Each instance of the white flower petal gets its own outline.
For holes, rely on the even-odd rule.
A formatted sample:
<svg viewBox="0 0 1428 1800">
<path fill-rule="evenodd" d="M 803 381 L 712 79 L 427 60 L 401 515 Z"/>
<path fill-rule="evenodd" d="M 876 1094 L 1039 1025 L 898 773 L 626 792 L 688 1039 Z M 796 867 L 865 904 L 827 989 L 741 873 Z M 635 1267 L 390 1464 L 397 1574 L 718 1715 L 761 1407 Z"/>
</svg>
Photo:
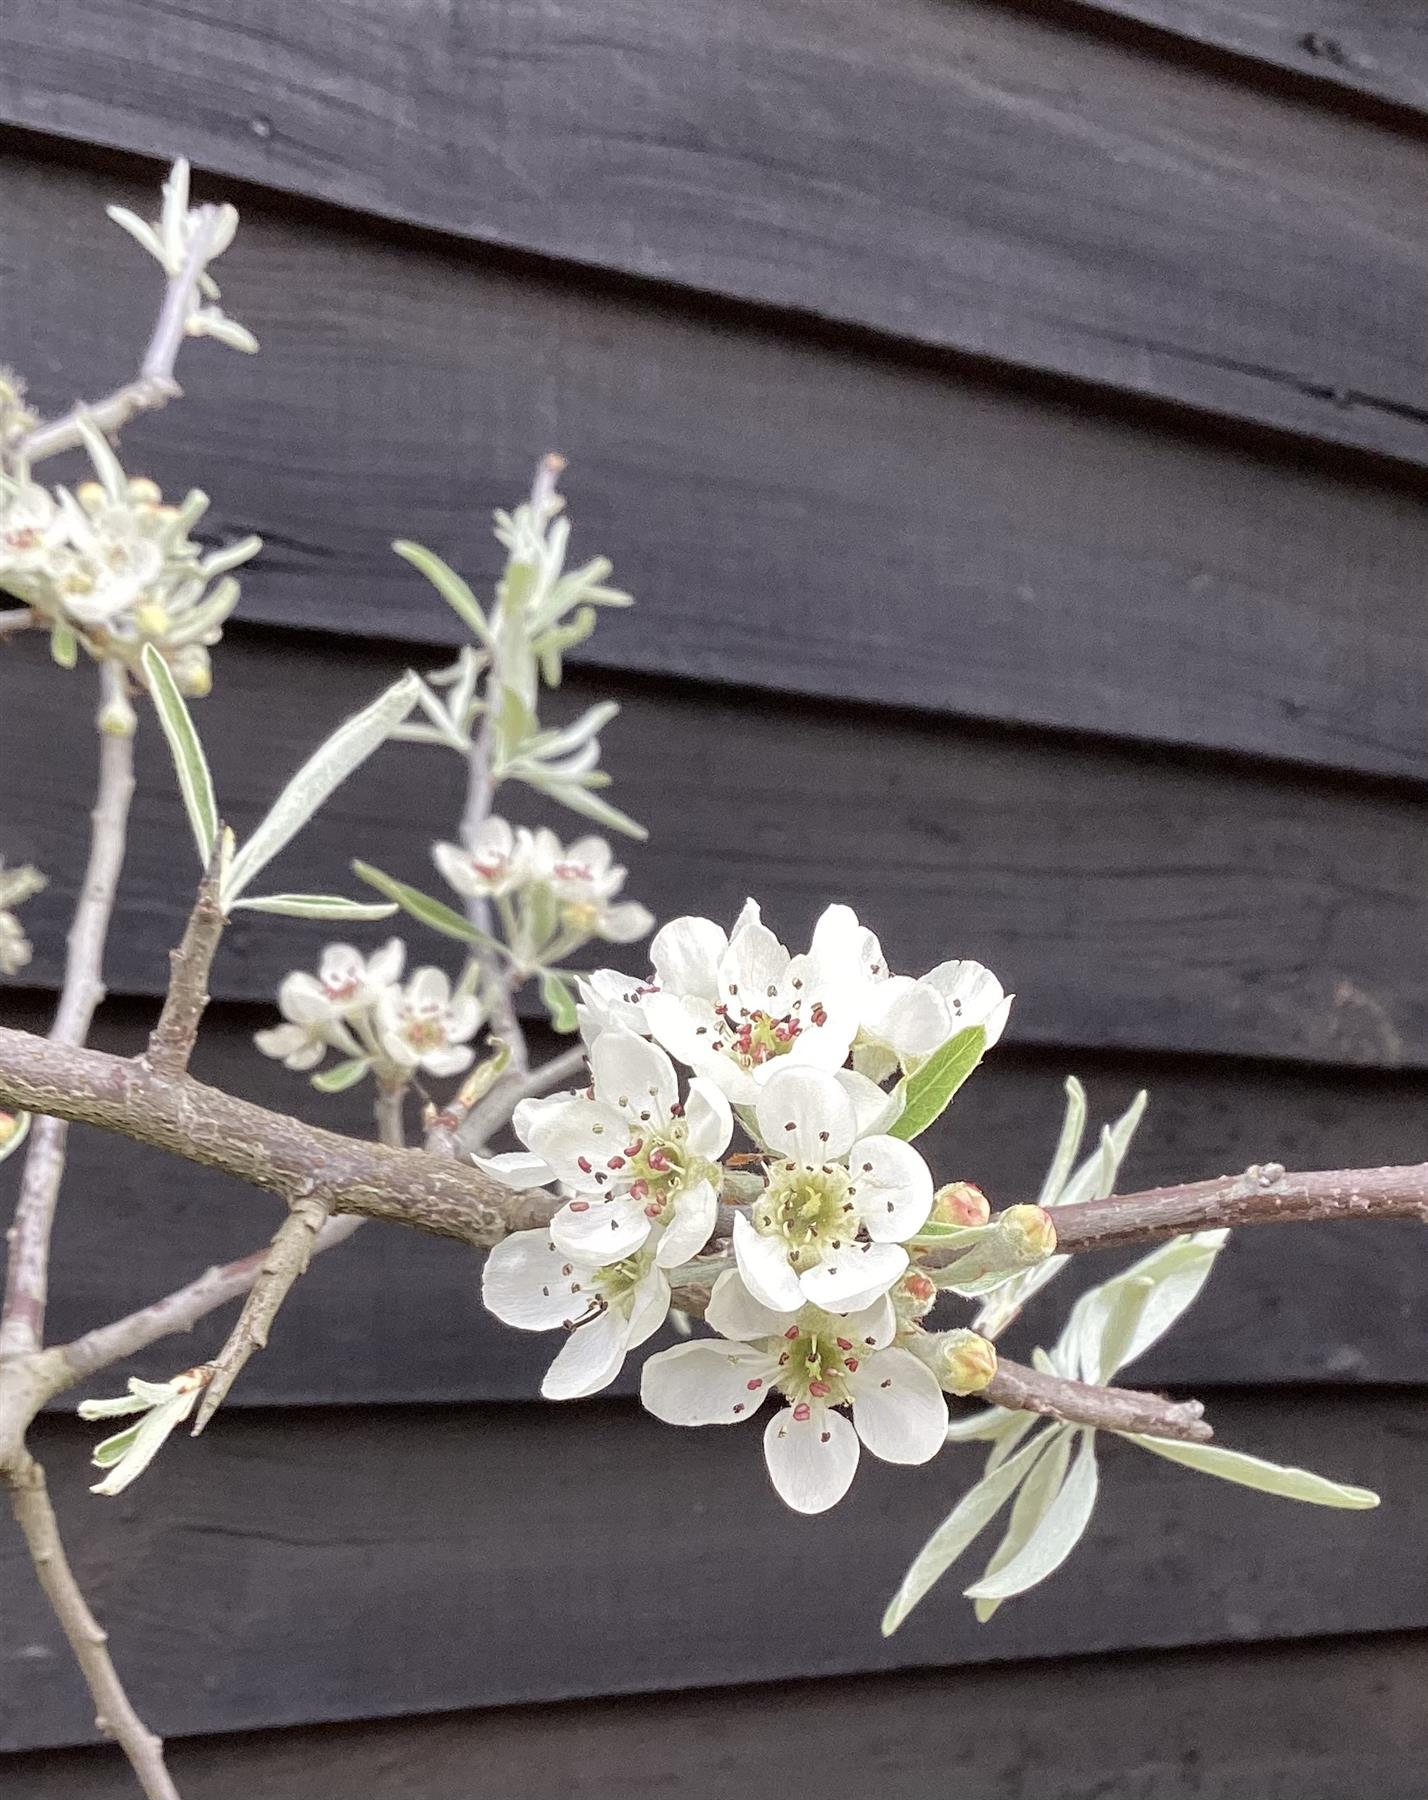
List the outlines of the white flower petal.
<svg viewBox="0 0 1428 1800">
<path fill-rule="evenodd" d="M 661 1268 L 674 1268 L 696 1256 L 707 1245 L 717 1223 L 718 1199 L 712 1182 L 698 1181 L 675 1196 L 673 1215 L 659 1241 L 656 1258 Z"/>
<path fill-rule="evenodd" d="M 909 1257 L 899 1244 L 847 1244 L 837 1251 L 826 1251 L 824 1260 L 798 1277 L 804 1297 L 828 1312 L 849 1313 L 862 1310 L 890 1289 L 907 1267 Z"/>
<path fill-rule="evenodd" d="M 951 1012 L 953 1032 L 981 1024 L 987 1032 L 987 1049 L 997 1042 L 1005 1025 L 1010 1002 L 997 978 L 981 964 L 971 961 L 945 961 L 921 979 L 941 995 Z"/>
<path fill-rule="evenodd" d="M 419 1058 L 419 1066 L 437 1077 L 447 1077 L 463 1072 L 474 1059 L 474 1052 L 470 1047 L 450 1046 L 446 1048 L 426 1052 Z"/>
<path fill-rule="evenodd" d="M 853 1424 L 867 1450 L 886 1462 L 916 1464 L 930 1460 L 944 1444 L 948 1425 L 948 1402 L 931 1370 L 910 1351 L 893 1347 L 868 1356 L 848 1381 L 853 1397 Z"/>
<path fill-rule="evenodd" d="M 782 1012 L 780 997 L 790 960 L 788 951 L 767 927 L 751 921 L 736 931 L 718 964 L 718 1002 L 731 1004 L 744 1013 L 759 1008 Z"/>
<path fill-rule="evenodd" d="M 948 1040 L 959 1027 L 942 995 L 932 985 L 905 977 L 892 977 L 868 988 L 861 1014 L 861 1030 L 876 1042 L 890 1046 L 901 1059 L 930 1054 Z"/>
<path fill-rule="evenodd" d="M 597 935 L 606 941 L 622 944 L 635 942 L 647 935 L 654 924 L 654 915 L 640 902 L 626 901 L 607 907 L 602 911 L 597 927 Z"/>
<path fill-rule="evenodd" d="M 856 1135 L 860 1139 L 884 1133 L 897 1115 L 900 1106 L 894 1095 L 883 1090 L 874 1079 L 854 1069 L 840 1069 L 835 1072 L 835 1078 L 853 1103 L 856 1117 Z"/>
<path fill-rule="evenodd" d="M 688 1147 L 695 1156 L 712 1161 L 719 1159 L 728 1147 L 733 1131 L 733 1117 L 728 1098 L 715 1082 L 706 1077 L 696 1076 L 690 1081 L 685 1108 Z"/>
<path fill-rule="evenodd" d="M 641 1399 L 646 1409 L 665 1423 L 686 1426 L 733 1423 L 754 1413 L 773 1390 L 772 1383 L 778 1372 L 778 1361 L 765 1350 L 701 1340 L 684 1343 L 649 1358 L 641 1375 Z"/>
<path fill-rule="evenodd" d="M 794 1157 L 807 1162 L 818 1163 L 843 1156 L 855 1140 L 856 1116 L 853 1102 L 833 1075 L 814 1069 L 780 1065 L 764 1079 L 755 1108 L 761 1139 L 777 1155 Z"/>
<path fill-rule="evenodd" d="M 588 1053 L 598 1102 L 617 1108 L 631 1119 L 664 1126 L 678 1097 L 677 1075 L 668 1055 L 648 1039 L 619 1028 L 598 1035 Z"/>
<path fill-rule="evenodd" d="M 433 966 L 424 966 L 415 971 L 407 985 L 405 992 L 406 1003 L 410 1009 L 428 1009 L 434 1012 L 444 1012 L 449 1005 L 451 995 L 450 980 L 444 971 Z"/>
<path fill-rule="evenodd" d="M 892 1343 L 897 1327 L 896 1312 L 890 1295 L 884 1293 L 865 1308 L 843 1315 L 843 1335 L 852 1338 L 866 1350 L 880 1350 Z"/>
<path fill-rule="evenodd" d="M 607 1308 L 593 1319 L 572 1331 L 548 1370 L 541 1386 L 542 1397 L 552 1400 L 584 1398 L 602 1390 L 616 1378 L 625 1361 L 627 1321 L 617 1309 Z"/>
<path fill-rule="evenodd" d="M 716 999 L 719 962 L 729 942 L 721 928 L 709 920 L 695 916 L 686 916 L 670 921 L 656 934 L 650 949 L 652 965 L 660 987 L 675 995 L 692 995 L 712 1002 Z"/>
<path fill-rule="evenodd" d="M 580 1270 L 552 1245 L 547 1231 L 538 1229 L 512 1233 L 488 1252 L 482 1283 L 483 1300 L 490 1311 L 507 1324 L 526 1330 L 545 1330 L 557 1327 L 583 1312 L 594 1292 L 592 1272 Z"/>
<path fill-rule="evenodd" d="M 630 1301 L 625 1341 L 627 1351 L 639 1347 L 661 1327 L 668 1315 L 670 1302 L 670 1285 L 665 1272 L 657 1266 L 649 1269 L 641 1279 Z"/>
<path fill-rule="evenodd" d="M 796 1312 L 803 1303 L 804 1295 L 799 1278 L 789 1264 L 786 1250 L 779 1239 L 760 1235 L 743 1214 L 735 1214 L 733 1243 L 739 1272 L 753 1299 L 777 1312 Z"/>
<path fill-rule="evenodd" d="M 849 1151 L 848 1166 L 854 1185 L 854 1202 L 869 1234 L 877 1243 L 900 1243 L 921 1229 L 930 1214 L 934 1193 L 933 1179 L 925 1161 L 913 1145 L 889 1135 L 863 1138 Z"/>
<path fill-rule="evenodd" d="M 520 1129 L 528 1147 L 557 1171 L 561 1180 L 585 1193 L 599 1193 L 615 1184 L 613 1178 L 621 1172 L 609 1168 L 610 1159 L 620 1159 L 629 1142 L 630 1121 L 614 1107 L 582 1095 L 569 1096 L 561 1105 L 523 1114 Z"/>
<path fill-rule="evenodd" d="M 797 1409 L 785 1407 L 770 1419 L 764 1435 L 764 1450 L 770 1476 L 778 1494 L 793 1510 L 810 1515 L 828 1510 L 844 1497 L 853 1479 L 859 1457 L 859 1439 L 850 1422 L 839 1413 L 823 1408 L 811 1409 L 803 1420 L 794 1416 Z"/>
<path fill-rule="evenodd" d="M 603 1265 L 620 1261 L 638 1251 L 647 1240 L 653 1227 L 644 1210 L 643 1203 L 626 1195 L 609 1199 L 578 1198 L 568 1202 L 553 1215 L 548 1235 L 563 1255 Z"/>
<path fill-rule="evenodd" d="M 479 1169 L 517 1191 L 527 1191 L 549 1185 L 557 1179 L 556 1173 L 539 1157 L 526 1151 L 517 1151 L 488 1156 L 475 1156 L 474 1161 Z"/>
<path fill-rule="evenodd" d="M 771 1310 L 752 1295 L 736 1268 L 722 1273 L 714 1284 L 705 1316 L 708 1325 L 727 1339 L 746 1342 L 769 1338 L 781 1337 L 795 1317 L 795 1312 Z"/>
<path fill-rule="evenodd" d="M 369 987 L 378 988 L 392 985 L 400 979 L 405 959 L 405 947 L 401 939 L 393 937 L 367 961 L 366 980 Z"/>
</svg>

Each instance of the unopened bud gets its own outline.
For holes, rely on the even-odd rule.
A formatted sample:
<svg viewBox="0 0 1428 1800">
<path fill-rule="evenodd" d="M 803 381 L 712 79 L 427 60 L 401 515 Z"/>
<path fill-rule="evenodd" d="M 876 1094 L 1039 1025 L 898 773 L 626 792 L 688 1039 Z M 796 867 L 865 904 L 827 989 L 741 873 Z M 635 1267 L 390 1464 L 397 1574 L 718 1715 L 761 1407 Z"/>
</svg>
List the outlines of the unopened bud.
<svg viewBox="0 0 1428 1800">
<path fill-rule="evenodd" d="M 155 506 L 162 500 L 161 490 L 153 480 L 145 477 L 131 477 L 128 483 L 128 497 L 134 504 L 144 506 Z"/>
<path fill-rule="evenodd" d="M 212 665 L 206 650 L 199 646 L 186 646 L 172 659 L 171 668 L 181 693 L 190 698 L 204 698 L 212 691 Z"/>
<path fill-rule="evenodd" d="M 954 1395 L 962 1396 L 974 1394 L 986 1388 L 996 1374 L 998 1363 L 996 1348 L 989 1340 L 969 1328 L 950 1331 L 939 1336 L 935 1369 L 942 1387 Z"/>
<path fill-rule="evenodd" d="M 1055 1251 L 1057 1240 L 1054 1222 L 1048 1210 L 1035 1205 L 1024 1204 L 1008 1208 L 997 1221 L 1009 1249 L 1018 1261 L 1030 1264 L 1041 1262 Z"/>
<path fill-rule="evenodd" d="M 21 1120 L 14 1114 L 0 1110 L 0 1150 L 13 1140 L 20 1130 Z"/>
<path fill-rule="evenodd" d="M 938 1290 L 935 1284 L 926 1273 L 914 1268 L 908 1270 L 894 1290 L 892 1295 L 899 1317 L 906 1320 L 919 1319 L 929 1311 L 937 1299 Z"/>
<path fill-rule="evenodd" d="M 935 1195 L 932 1216 L 940 1222 L 957 1226 L 978 1227 L 987 1223 L 990 1216 L 990 1206 L 985 1196 L 977 1186 L 969 1182 L 952 1182 L 938 1189 Z"/>
<path fill-rule="evenodd" d="M 146 637 L 159 638 L 168 630 L 171 621 L 166 608 L 158 602 L 149 601 L 141 604 L 135 609 L 134 618 L 139 628 Z"/>
<path fill-rule="evenodd" d="M 108 696 L 100 707 L 97 717 L 97 725 L 100 732 L 108 736 L 123 737 L 133 737 L 137 727 L 137 715 L 126 695 L 121 693 Z"/>
<path fill-rule="evenodd" d="M 79 483 L 75 490 L 75 497 L 86 511 L 93 512 L 103 507 L 107 498 L 104 487 L 96 480 L 87 480 Z"/>
</svg>

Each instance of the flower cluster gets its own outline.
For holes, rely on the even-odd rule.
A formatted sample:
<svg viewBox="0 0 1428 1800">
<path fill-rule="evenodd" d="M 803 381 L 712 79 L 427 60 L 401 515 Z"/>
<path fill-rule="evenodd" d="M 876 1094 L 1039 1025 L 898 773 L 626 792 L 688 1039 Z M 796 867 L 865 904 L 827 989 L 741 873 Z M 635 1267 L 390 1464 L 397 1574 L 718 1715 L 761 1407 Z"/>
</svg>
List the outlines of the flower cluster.
<svg viewBox="0 0 1428 1800">
<path fill-rule="evenodd" d="M 219 550 L 206 551 L 188 535 L 207 509 L 207 498 L 195 490 L 179 505 L 167 504 L 152 480 L 127 477 L 99 434 L 86 427 L 86 441 L 99 478 L 80 484 L 73 493 L 62 487 L 52 491 L 31 481 L 0 477 L 0 588 L 29 606 L 52 630 L 58 660 L 71 661 L 77 644 L 95 658 L 120 661 L 137 677 L 145 644 L 153 644 L 166 659 L 183 693 L 201 697 L 211 686 L 208 647 L 217 642 L 240 591 L 229 572 L 257 552 L 260 540 L 251 537 Z"/>
<path fill-rule="evenodd" d="M 549 829 L 512 828 L 503 818 L 489 816 L 471 846 L 437 843 L 432 854 L 439 870 L 458 895 L 492 900 L 501 916 L 513 963 L 520 974 L 553 965 L 594 938 L 623 945 L 648 935 L 654 918 L 641 903 L 615 900 L 624 884 L 627 870 L 615 863 L 608 841 L 592 834 L 565 846 Z"/>
<path fill-rule="evenodd" d="M 46 884 L 44 876 L 30 864 L 7 869 L 0 858 L 0 974 L 14 975 L 29 964 L 32 954 L 31 944 L 13 909 L 44 888 Z"/>
<path fill-rule="evenodd" d="M 332 1050 L 347 1060 L 316 1080 L 326 1088 L 350 1085 L 370 1070 L 384 1085 L 400 1085 L 421 1071 L 440 1077 L 462 1073 L 474 1059 L 470 1042 L 484 1021 L 480 1005 L 472 994 L 453 990 L 447 974 L 434 967 L 418 968 L 403 986 L 404 946 L 395 937 L 368 959 L 346 943 L 327 946 L 316 975 L 293 971 L 282 981 L 278 1002 L 286 1023 L 255 1033 L 257 1049 L 294 1070 L 315 1070 Z"/>
<path fill-rule="evenodd" d="M 515 1233 L 490 1252 L 483 1285 L 487 1306 L 506 1322 L 524 1329 L 566 1328 L 569 1334 L 542 1385 L 547 1398 L 588 1396 L 614 1381 L 628 1353 L 652 1336 L 669 1312 L 672 1282 L 714 1283 L 704 1317 L 720 1338 L 693 1340 L 652 1356 L 643 1369 L 642 1399 L 659 1418 L 685 1425 L 735 1422 L 775 1395 L 782 1403 L 764 1433 L 765 1454 L 776 1490 L 797 1511 L 821 1512 L 848 1491 L 861 1446 L 889 1462 L 925 1462 L 944 1442 L 948 1415 L 944 1393 L 985 1386 L 996 1360 L 983 1339 L 979 1357 L 922 1328 L 937 1289 L 912 1256 L 923 1231 L 1002 1246 L 974 1189 L 956 1189 L 937 1202 L 926 1161 L 896 1130 L 908 1078 L 946 1043 L 977 1026 L 993 1042 L 1010 1005 L 995 978 L 977 964 L 947 964 L 918 980 L 889 973 L 876 940 L 846 907 L 830 907 L 817 923 L 808 952 L 791 956 L 749 902 L 730 935 L 705 918 L 676 919 L 654 938 L 650 976 L 640 981 L 605 970 L 580 984 L 591 1081 L 582 1091 L 522 1102 L 512 1121 L 525 1149 L 478 1159 L 484 1170 L 521 1189 L 556 1185 L 560 1200 L 548 1228 Z M 718 1234 L 732 1253 L 691 1264 Z M 737 1120 L 752 1146 L 726 1161 Z M 493 860 L 487 880 L 505 878 Z"/>
</svg>

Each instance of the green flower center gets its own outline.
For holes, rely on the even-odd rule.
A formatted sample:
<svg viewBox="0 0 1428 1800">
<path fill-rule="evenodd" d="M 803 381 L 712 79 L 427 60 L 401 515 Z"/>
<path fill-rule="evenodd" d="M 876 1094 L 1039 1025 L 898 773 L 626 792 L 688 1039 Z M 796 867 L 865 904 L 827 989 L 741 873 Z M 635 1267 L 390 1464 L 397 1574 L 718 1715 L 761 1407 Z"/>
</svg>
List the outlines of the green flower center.
<svg viewBox="0 0 1428 1800">
<path fill-rule="evenodd" d="M 851 1182 L 846 1168 L 838 1164 L 817 1165 L 786 1160 L 772 1166 L 767 1175 L 765 1193 L 753 1212 L 753 1224 L 762 1233 L 780 1238 L 789 1246 L 791 1263 L 801 1270 L 814 1264 L 823 1248 L 837 1247 L 856 1238 L 859 1226 L 851 1195 Z"/>
</svg>

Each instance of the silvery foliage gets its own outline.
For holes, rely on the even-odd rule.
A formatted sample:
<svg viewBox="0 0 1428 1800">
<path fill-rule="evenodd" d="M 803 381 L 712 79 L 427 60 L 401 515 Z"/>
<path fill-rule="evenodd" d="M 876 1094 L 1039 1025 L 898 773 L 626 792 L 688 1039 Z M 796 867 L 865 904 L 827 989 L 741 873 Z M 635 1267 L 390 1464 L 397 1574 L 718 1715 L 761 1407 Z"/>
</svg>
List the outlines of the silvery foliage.
<svg viewBox="0 0 1428 1800">
<path fill-rule="evenodd" d="M 993 1406 L 949 1427 L 948 1443 L 985 1442 L 991 1445 L 982 1477 L 967 1491 L 915 1558 L 883 1617 L 883 1633 L 889 1636 L 1010 1502 L 1010 1521 L 979 1578 L 963 1590 L 981 1623 L 990 1619 L 1004 1601 L 1030 1589 L 1059 1569 L 1090 1525 L 1098 1493 L 1097 1431 Z M 1054 1347 L 1033 1353 L 1037 1369 L 1062 1378 L 1105 1386 L 1168 1331 L 1199 1296 L 1230 1233 L 1216 1230 L 1177 1237 L 1078 1298 Z M 1371 1491 L 1211 1444 L 1187 1443 L 1138 1433 L 1114 1433 L 1144 1450 L 1192 1469 L 1281 1497 L 1346 1509 L 1372 1508 L 1379 1500 Z M 1085 1093 L 1074 1079 L 1067 1083 L 1068 1104 L 1063 1130 L 1042 1194 L 1048 1208 L 1109 1194 L 1145 1104 L 1144 1094 L 1107 1130 L 1095 1152 L 1073 1170 L 1085 1119 Z M 1008 1323 L 1031 1293 L 1054 1277 L 1067 1258 L 1054 1257 L 999 1289 L 978 1314 L 978 1328 L 987 1331 Z"/>
<path fill-rule="evenodd" d="M 105 731 L 133 730 L 132 690 L 147 690 L 168 743 L 199 866 L 223 911 L 366 923 L 401 909 L 467 949 L 460 982 L 424 968 L 400 986 L 404 952 L 396 939 L 374 955 L 331 945 L 318 977 L 290 977 L 293 1003 L 268 1052 L 304 1069 L 347 1043 L 356 1053 L 315 1079 L 333 1091 L 371 1070 L 388 1083 L 464 1071 L 492 994 L 473 991 L 489 973 L 508 990 L 534 975 L 557 1026 L 585 1029 L 595 1061 L 604 1043 L 621 1134 L 647 1118 L 625 1075 L 656 1056 L 686 1060 L 686 1099 L 671 1064 L 649 1090 L 670 1088 L 658 1145 L 618 1149 L 645 1161 L 616 1210 L 593 1175 L 601 1088 L 537 1105 L 527 1137 L 544 1149 L 535 1177 L 558 1187 L 565 1247 L 548 1245 L 570 1287 L 593 1208 L 627 1232 L 632 1249 L 618 1269 L 595 1264 L 586 1315 L 570 1321 L 544 1273 L 545 1243 L 514 1247 L 503 1304 L 529 1326 L 566 1323 L 584 1344 L 562 1392 L 581 1393 L 641 1335 L 682 1277 L 717 1281 L 725 1361 L 688 1381 L 701 1346 L 692 1342 L 659 1358 L 657 1410 L 681 1423 L 720 1422 L 748 1410 L 740 1394 L 776 1386 L 792 1404 L 770 1422 L 770 1468 L 790 1505 L 819 1512 L 845 1488 L 858 1441 L 897 1462 L 924 1459 L 924 1424 L 936 1416 L 938 1441 L 988 1441 L 987 1468 L 914 1562 L 883 1623 L 890 1632 L 1005 1505 L 1011 1521 L 981 1576 L 967 1590 L 981 1619 L 1058 1568 L 1087 1528 L 1099 1488 L 1095 1431 L 996 1407 L 942 1429 L 940 1394 L 984 1387 L 996 1362 L 990 1342 L 1065 1262 L 1052 1252 L 1055 1208 L 1110 1193 L 1145 1103 L 1142 1094 L 1078 1166 L 1085 1095 L 1070 1081 L 1065 1126 L 1038 1202 L 977 1224 L 930 1210 L 930 1177 L 909 1144 L 941 1113 L 1001 1031 L 1007 1001 L 988 972 L 951 962 L 919 979 L 890 976 L 871 932 L 828 988 L 834 1002 L 858 992 L 843 1054 L 827 1069 L 765 1077 L 759 1059 L 789 1050 L 788 1026 L 698 982 L 644 1010 L 660 985 L 597 977 L 575 999 L 553 965 L 592 936 L 629 942 L 651 923 L 635 903 L 614 900 L 625 875 L 596 838 L 568 846 L 493 816 L 490 794 L 517 781 L 607 828 L 642 838 L 643 829 L 602 797 L 599 735 L 618 709 L 602 702 L 564 726 L 541 723 L 541 691 L 559 686 L 564 656 L 591 634 L 600 607 L 629 605 L 602 558 L 567 570 L 569 527 L 549 459 L 526 502 L 495 519 L 506 562 L 489 610 L 438 554 L 403 540 L 394 549 L 428 579 L 472 634 L 450 667 L 423 678 L 408 673 L 320 745 L 242 841 L 225 825 L 187 701 L 209 691 L 209 651 L 239 595 L 231 571 L 258 551 L 257 539 L 207 551 L 190 537 L 208 503 L 196 491 L 175 507 L 146 478 L 129 476 L 91 418 L 77 423 L 94 475 L 72 492 L 34 481 L 24 449 L 37 423 L 19 378 L 0 370 L 0 588 L 21 602 L 21 623 L 44 623 L 56 662 L 73 666 L 81 648 L 102 666 Z M 382 902 L 253 888 L 337 786 L 391 738 L 450 748 L 471 764 L 474 796 L 462 843 L 441 845 L 437 864 L 467 904 L 462 911 L 359 863 Z M 1081 1297 L 1041 1369 L 1072 1380 L 1105 1384 L 1171 1327 L 1200 1292 L 1227 1234 L 1211 1231 L 1175 1240 Z M 223 311 L 209 265 L 234 241 L 236 210 L 189 208 L 187 164 L 175 164 L 155 223 L 117 207 L 109 215 L 159 262 L 171 285 L 197 275 L 182 329 L 251 353 L 257 341 Z M 886 1190 L 888 1211 L 907 1213 L 870 1294 L 819 1292 L 836 1312 L 807 1299 L 808 1277 L 847 1272 L 802 1243 L 808 1205 L 831 1209 L 856 1176 Z M 106 1495 L 132 1482 L 193 1408 L 208 1374 L 203 1367 L 80 1406 L 83 1417 L 134 1417 L 95 1451 Z M 1130 1435 L 1137 1448 L 1208 1474 L 1313 1504 L 1371 1507 L 1373 1494 L 1219 1447 Z M 735 1256 L 703 1256 L 715 1195 L 744 1202 L 752 1177 L 721 1161 L 734 1118 L 778 1166 L 782 1131 L 813 1134 L 762 1193 L 766 1218 L 743 1233 Z M 20 968 L 29 950 L 12 909 L 38 885 L 29 868 L 0 872 L 0 970 Z M 920 1321 L 940 1292 L 980 1302 L 972 1331 L 926 1334 Z M 997 1004 L 973 1026 L 947 1031 L 955 1008 L 977 991 Z M 471 1099 L 505 1066 L 496 1043 L 463 1087 Z M 811 1487 L 807 1425 L 839 1465 Z M 27 1118 L 0 1114 L 0 1160 L 24 1142 Z M 698 1137 L 682 1121 L 707 1065 L 711 1084 Z M 918 1418 L 882 1399 L 893 1373 L 920 1400 Z M 705 1007 L 730 1041 L 711 1062 L 700 1038 Z M 851 1184 L 846 1210 L 861 1255 L 863 1227 Z M 706 945 L 716 926 L 683 920 Z M 847 1138 L 843 1165 L 824 1153 Z M 796 1373 L 780 1344 L 798 1345 Z"/>
</svg>

